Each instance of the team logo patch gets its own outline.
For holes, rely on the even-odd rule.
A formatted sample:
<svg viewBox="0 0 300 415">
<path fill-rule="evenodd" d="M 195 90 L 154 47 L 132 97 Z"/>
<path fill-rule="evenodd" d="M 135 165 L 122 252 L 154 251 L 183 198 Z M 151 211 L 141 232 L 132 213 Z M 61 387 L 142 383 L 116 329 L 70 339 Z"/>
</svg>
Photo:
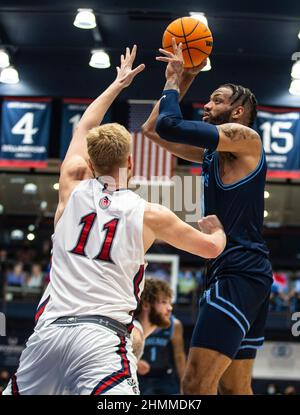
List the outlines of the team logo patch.
<svg viewBox="0 0 300 415">
<path fill-rule="evenodd" d="M 104 195 L 106 196 L 103 196 L 100 200 L 99 204 L 101 209 L 106 209 L 110 206 L 111 202 L 111 201 L 108 195 Z"/>
<path fill-rule="evenodd" d="M 132 378 L 128 378 L 127 381 L 128 385 L 131 387 L 134 394 L 139 395 L 140 393 L 138 385 L 135 379 L 131 377 Z"/>
</svg>

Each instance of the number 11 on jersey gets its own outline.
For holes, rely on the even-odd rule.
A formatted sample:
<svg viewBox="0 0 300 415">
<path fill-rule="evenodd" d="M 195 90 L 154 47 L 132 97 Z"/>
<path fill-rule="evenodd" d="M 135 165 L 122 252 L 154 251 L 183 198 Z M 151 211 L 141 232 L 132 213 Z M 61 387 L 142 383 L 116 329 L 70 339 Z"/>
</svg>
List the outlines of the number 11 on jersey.
<svg viewBox="0 0 300 415">
<path fill-rule="evenodd" d="M 105 237 L 99 252 L 93 259 L 96 260 L 108 261 L 109 262 L 114 263 L 111 257 L 111 250 L 112 246 L 115 236 L 119 220 L 118 218 L 115 218 L 110 221 L 104 224 L 102 231 L 105 231 Z M 81 218 L 80 224 L 84 224 L 83 225 L 76 244 L 74 248 L 70 251 L 71 253 L 87 257 L 85 250 L 88 240 L 91 231 L 97 215 L 95 212 L 93 212 L 88 214 Z"/>
</svg>

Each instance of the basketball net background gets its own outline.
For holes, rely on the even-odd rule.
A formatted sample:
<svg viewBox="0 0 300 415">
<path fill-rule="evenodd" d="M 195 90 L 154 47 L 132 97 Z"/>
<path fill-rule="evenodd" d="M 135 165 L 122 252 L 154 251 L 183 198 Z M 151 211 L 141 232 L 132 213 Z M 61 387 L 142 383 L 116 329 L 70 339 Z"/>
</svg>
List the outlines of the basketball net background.
<svg viewBox="0 0 300 415">
<path fill-rule="evenodd" d="M 128 126 L 133 138 L 134 177 L 133 181 L 136 183 L 151 182 L 165 184 L 171 184 L 171 177 L 173 176 L 174 166 L 174 159 L 173 155 L 150 140 L 142 133 L 141 128 L 142 124 L 146 121 L 156 102 L 157 101 L 129 100 L 129 115 Z"/>
</svg>

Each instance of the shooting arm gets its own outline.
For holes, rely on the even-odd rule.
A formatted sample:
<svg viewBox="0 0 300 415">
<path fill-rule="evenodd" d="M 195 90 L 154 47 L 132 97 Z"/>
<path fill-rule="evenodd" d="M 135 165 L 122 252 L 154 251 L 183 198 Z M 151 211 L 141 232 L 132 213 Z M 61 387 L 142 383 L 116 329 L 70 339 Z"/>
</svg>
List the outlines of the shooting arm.
<svg viewBox="0 0 300 415">
<path fill-rule="evenodd" d="M 155 128 L 157 120 L 159 113 L 159 102 L 157 102 L 152 111 L 149 117 L 142 127 L 142 130 L 145 135 L 154 142 L 170 152 L 176 156 L 189 161 L 202 163 L 203 159 L 203 155 L 204 151 L 198 147 L 192 146 L 190 145 L 174 143 L 164 140 L 156 133 Z M 195 76 L 188 73 L 184 73 L 180 85 L 180 101 L 186 93 L 193 81 Z"/>
</svg>

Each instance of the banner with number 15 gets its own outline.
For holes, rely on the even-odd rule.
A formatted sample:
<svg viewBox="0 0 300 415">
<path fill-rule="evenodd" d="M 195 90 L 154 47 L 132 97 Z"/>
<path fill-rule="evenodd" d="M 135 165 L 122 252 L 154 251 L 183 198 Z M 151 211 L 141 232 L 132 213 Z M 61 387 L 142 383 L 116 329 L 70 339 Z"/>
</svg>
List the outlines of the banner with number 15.
<svg viewBox="0 0 300 415">
<path fill-rule="evenodd" d="M 18 99 L 17 98 L 4 100 L 2 107 L 0 161 L 0 166 L 27 167 L 35 167 L 39 168 L 47 166 L 51 103 L 49 98 L 24 98 Z"/>
</svg>

